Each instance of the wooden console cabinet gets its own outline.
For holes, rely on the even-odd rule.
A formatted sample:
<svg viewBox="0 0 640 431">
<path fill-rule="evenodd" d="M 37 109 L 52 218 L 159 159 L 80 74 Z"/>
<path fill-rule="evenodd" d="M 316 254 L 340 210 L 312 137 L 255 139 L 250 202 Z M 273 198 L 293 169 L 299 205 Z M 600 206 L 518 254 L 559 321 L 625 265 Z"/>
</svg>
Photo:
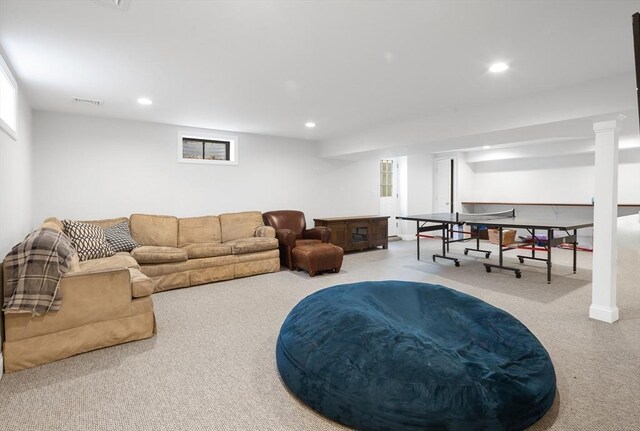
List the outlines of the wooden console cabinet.
<svg viewBox="0 0 640 431">
<path fill-rule="evenodd" d="M 388 222 L 389 216 L 358 216 L 355 217 L 318 218 L 314 220 L 316 227 L 321 226 L 328 226 L 331 230 L 331 237 L 330 242 L 335 245 L 340 246 L 345 252 L 357 250 L 363 250 L 380 246 L 384 249 L 388 249 Z"/>
</svg>

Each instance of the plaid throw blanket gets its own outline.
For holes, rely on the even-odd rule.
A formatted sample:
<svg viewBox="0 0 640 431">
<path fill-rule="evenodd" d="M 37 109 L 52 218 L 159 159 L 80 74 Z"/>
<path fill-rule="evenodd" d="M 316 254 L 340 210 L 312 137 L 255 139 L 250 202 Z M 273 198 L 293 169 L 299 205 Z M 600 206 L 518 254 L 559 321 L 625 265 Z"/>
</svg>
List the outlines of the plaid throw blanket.
<svg viewBox="0 0 640 431">
<path fill-rule="evenodd" d="M 5 277 L 4 312 L 23 313 L 29 312 L 33 315 L 38 315 L 50 311 L 58 311 L 62 300 L 59 290 L 59 285 L 62 275 L 68 271 L 73 257 L 76 252 L 67 236 L 58 230 L 49 228 L 40 228 L 30 234 L 20 243 L 14 247 L 5 259 Z"/>
</svg>

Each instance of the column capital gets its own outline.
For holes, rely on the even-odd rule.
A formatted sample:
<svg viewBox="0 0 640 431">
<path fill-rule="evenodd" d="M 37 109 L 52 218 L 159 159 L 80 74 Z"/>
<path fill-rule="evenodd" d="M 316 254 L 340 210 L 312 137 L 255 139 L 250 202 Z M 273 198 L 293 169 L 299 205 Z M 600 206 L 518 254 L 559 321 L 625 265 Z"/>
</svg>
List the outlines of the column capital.
<svg viewBox="0 0 640 431">
<path fill-rule="evenodd" d="M 593 128 L 594 132 L 598 133 L 599 132 L 610 131 L 614 130 L 619 132 L 619 122 L 626 118 L 626 116 L 622 114 L 615 114 L 617 115 L 604 116 L 600 119 L 598 121 L 594 121 Z"/>
</svg>

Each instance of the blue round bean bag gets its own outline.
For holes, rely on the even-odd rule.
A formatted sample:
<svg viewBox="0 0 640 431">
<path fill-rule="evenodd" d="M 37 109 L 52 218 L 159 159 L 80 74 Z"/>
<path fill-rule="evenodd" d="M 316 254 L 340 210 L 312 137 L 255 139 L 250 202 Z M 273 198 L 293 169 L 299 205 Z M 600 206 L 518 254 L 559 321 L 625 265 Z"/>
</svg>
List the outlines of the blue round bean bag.
<svg viewBox="0 0 640 431">
<path fill-rule="evenodd" d="M 277 367 L 286 386 L 302 401 L 326 417 L 359 430 L 474 430 L 521 430 L 535 423 L 552 405 L 556 391 L 555 372 L 548 353 L 532 333 L 510 314 L 469 295 L 438 285 L 398 281 L 382 281 L 339 285 L 319 291 L 303 299 L 290 313 L 282 325 L 276 348 Z"/>
</svg>

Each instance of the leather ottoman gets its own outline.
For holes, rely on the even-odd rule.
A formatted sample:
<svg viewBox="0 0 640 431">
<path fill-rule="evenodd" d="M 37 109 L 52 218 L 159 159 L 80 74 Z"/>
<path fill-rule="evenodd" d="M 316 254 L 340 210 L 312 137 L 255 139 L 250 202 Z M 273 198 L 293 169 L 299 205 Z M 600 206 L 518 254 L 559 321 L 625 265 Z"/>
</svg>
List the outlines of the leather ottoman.
<svg viewBox="0 0 640 431">
<path fill-rule="evenodd" d="M 319 243 L 296 246 L 292 251 L 293 266 L 298 269 L 303 269 L 307 271 L 311 277 L 315 276 L 318 272 L 327 271 L 339 272 L 342 264 L 344 252 L 342 248 L 329 243 Z"/>
</svg>

